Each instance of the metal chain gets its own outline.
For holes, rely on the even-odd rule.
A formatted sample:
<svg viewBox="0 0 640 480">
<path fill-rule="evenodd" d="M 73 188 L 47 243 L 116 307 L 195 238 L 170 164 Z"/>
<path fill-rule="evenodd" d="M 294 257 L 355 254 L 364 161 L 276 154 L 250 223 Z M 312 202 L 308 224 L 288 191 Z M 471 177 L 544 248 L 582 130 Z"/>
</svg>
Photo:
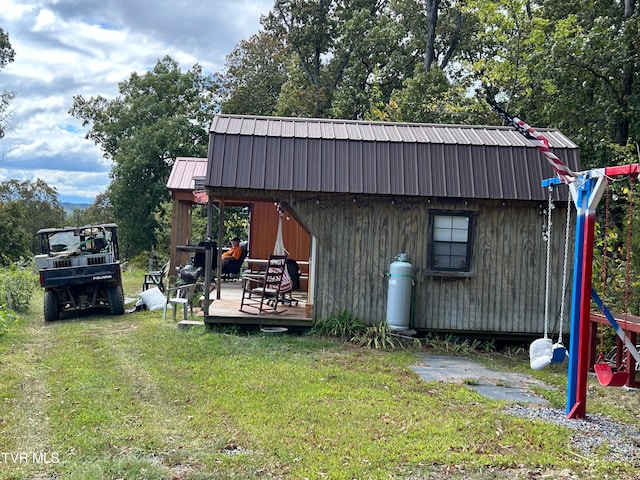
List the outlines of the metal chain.
<svg viewBox="0 0 640 480">
<path fill-rule="evenodd" d="M 551 242 L 552 220 L 553 198 L 553 189 L 550 185 L 548 188 L 548 199 L 547 222 L 546 234 L 545 235 L 547 243 L 546 250 L 546 261 L 545 284 L 545 296 L 544 319 L 544 338 L 546 339 L 548 336 L 549 310 L 550 273 Z"/>
<path fill-rule="evenodd" d="M 571 210 L 572 198 L 571 191 L 570 188 L 567 202 L 566 221 L 565 236 L 564 251 L 563 268 L 562 287 L 561 298 L 560 319 L 558 343 L 562 344 L 563 327 L 565 311 L 565 301 L 567 281 L 568 259 L 571 222 Z"/>
<path fill-rule="evenodd" d="M 607 260 L 608 254 L 608 248 L 607 250 L 608 242 L 609 219 L 610 211 L 610 200 L 611 196 L 610 189 L 608 187 L 605 196 L 605 219 L 603 231 L 603 248 L 602 271 L 601 277 L 602 279 L 602 300 L 606 305 L 607 273 L 608 275 L 607 268 L 608 264 Z M 599 337 L 600 353 L 600 357 L 604 358 L 604 331 L 601 327 Z"/>
<path fill-rule="evenodd" d="M 633 213 L 633 187 L 634 189 L 633 181 L 634 177 L 630 175 L 629 182 L 629 198 L 627 230 L 626 255 L 625 278 L 625 323 L 627 320 L 629 305 L 629 299 L 631 272 L 631 247 L 632 235 Z"/>
</svg>

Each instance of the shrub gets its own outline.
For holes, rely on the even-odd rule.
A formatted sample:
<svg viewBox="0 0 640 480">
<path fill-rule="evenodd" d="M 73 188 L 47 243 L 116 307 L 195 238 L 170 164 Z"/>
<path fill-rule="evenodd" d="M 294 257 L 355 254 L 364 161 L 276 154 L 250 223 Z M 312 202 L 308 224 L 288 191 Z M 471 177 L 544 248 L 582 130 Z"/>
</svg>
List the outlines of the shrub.
<svg viewBox="0 0 640 480">
<path fill-rule="evenodd" d="M 387 350 L 392 350 L 410 348 L 422 348 L 422 343 L 420 339 L 406 336 L 391 330 L 385 322 L 380 323 L 366 328 L 357 333 L 350 341 L 359 346 L 369 348 Z"/>
<path fill-rule="evenodd" d="M 10 309 L 17 312 L 24 312 L 28 311 L 34 290 L 37 286 L 37 279 L 33 272 L 25 266 L 25 261 L 20 264 L 14 264 L 9 268 L 4 270 L 0 275 L 0 303 L 4 304 Z"/>
<path fill-rule="evenodd" d="M 369 327 L 358 333 L 353 337 L 351 341 L 359 346 L 370 348 L 389 350 L 394 350 L 403 346 L 402 342 L 397 338 L 394 337 L 387 324 L 383 322 Z"/>
<path fill-rule="evenodd" d="M 344 309 L 342 312 L 336 313 L 320 321 L 311 329 L 310 334 L 319 335 L 326 335 L 341 338 L 351 338 L 365 328 L 356 316 Z"/>
</svg>

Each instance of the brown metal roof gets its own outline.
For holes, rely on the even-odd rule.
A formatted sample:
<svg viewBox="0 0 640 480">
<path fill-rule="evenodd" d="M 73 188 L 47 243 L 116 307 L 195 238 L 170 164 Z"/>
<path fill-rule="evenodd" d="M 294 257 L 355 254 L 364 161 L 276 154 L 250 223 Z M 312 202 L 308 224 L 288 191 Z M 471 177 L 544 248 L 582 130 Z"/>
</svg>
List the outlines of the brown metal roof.
<svg viewBox="0 0 640 480">
<path fill-rule="evenodd" d="M 193 177 L 205 177 L 207 168 L 207 158 L 182 157 L 178 157 L 173 166 L 167 182 L 167 188 L 170 190 L 194 190 L 195 187 Z"/>
<path fill-rule="evenodd" d="M 334 193 L 427 196 L 455 198 L 478 198 L 532 200 L 545 200 L 545 191 L 539 186 L 542 180 L 554 175 L 544 156 L 522 135 L 507 127 L 368 122 L 360 121 L 221 115 L 216 115 L 211 124 L 206 185 L 215 188 Z M 557 130 L 542 130 L 555 154 L 573 170 L 580 170 L 578 147 Z"/>
</svg>

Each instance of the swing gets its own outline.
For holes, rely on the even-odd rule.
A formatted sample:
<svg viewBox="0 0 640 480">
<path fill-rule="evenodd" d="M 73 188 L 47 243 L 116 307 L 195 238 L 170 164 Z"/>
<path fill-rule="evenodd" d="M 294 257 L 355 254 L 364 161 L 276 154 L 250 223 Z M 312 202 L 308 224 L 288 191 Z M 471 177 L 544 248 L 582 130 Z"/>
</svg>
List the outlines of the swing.
<svg viewBox="0 0 640 480">
<path fill-rule="evenodd" d="M 607 362 L 602 353 L 601 353 L 596 364 L 594 364 L 594 370 L 599 383 L 604 386 L 608 386 L 621 387 L 627 383 L 629 376 L 628 372 L 624 371 L 613 371 L 612 367 Z"/>
<path fill-rule="evenodd" d="M 568 255 L 571 215 L 571 196 L 567 203 L 567 207 L 563 269 L 559 333 L 558 342 L 554 344 L 551 338 L 548 337 L 549 315 L 550 266 L 551 248 L 552 211 L 554 207 L 553 202 L 553 189 L 549 185 L 548 206 L 548 215 L 545 236 L 547 242 L 546 255 L 545 296 L 545 305 L 544 334 L 543 338 L 534 340 L 530 346 L 530 365 L 533 370 L 541 370 L 553 363 L 562 363 L 568 355 L 567 351 L 562 342 L 562 336 L 565 311 L 565 301 L 567 278 Z"/>
<path fill-rule="evenodd" d="M 594 366 L 594 371 L 599 383 L 604 386 L 620 387 L 625 385 L 628 381 L 629 377 L 629 371 L 614 371 L 610 364 L 606 360 L 604 353 L 604 332 L 600 333 L 600 354 Z M 630 183 L 627 230 L 625 280 L 625 317 L 628 312 L 628 303 L 630 279 L 631 245 L 631 231 L 633 199 L 632 194 L 633 185 Z M 607 264 L 607 248 L 606 241 L 608 237 L 608 230 L 610 206 L 610 195 L 606 195 L 605 216 L 603 256 L 603 288 L 606 288 Z M 617 323 L 615 319 L 609 310 L 594 292 L 592 295 L 600 309 L 612 325 L 617 334 L 622 340 L 621 347 L 625 342 L 626 336 Z M 630 182 L 634 180 L 630 177 Z"/>
</svg>

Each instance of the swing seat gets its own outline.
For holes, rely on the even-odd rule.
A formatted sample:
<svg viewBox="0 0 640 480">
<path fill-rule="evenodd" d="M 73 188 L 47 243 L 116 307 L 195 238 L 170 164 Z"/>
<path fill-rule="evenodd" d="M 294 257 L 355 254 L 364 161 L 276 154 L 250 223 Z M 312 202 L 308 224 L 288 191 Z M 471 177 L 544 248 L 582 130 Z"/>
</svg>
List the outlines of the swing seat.
<svg viewBox="0 0 640 480">
<path fill-rule="evenodd" d="M 532 343 L 529 350 L 530 356 L 530 365 L 533 370 L 541 370 L 549 366 L 553 357 L 553 344 L 551 338 L 542 338 L 534 340 Z"/>
<path fill-rule="evenodd" d="M 626 384 L 629 377 L 628 372 L 622 371 L 618 371 L 614 372 L 610 365 L 606 363 L 596 363 L 594 366 L 594 370 L 599 383 L 604 386 L 620 387 Z"/>
<path fill-rule="evenodd" d="M 567 356 L 567 351 L 562 343 L 555 343 L 552 348 L 552 354 L 551 363 L 562 363 Z"/>
</svg>

